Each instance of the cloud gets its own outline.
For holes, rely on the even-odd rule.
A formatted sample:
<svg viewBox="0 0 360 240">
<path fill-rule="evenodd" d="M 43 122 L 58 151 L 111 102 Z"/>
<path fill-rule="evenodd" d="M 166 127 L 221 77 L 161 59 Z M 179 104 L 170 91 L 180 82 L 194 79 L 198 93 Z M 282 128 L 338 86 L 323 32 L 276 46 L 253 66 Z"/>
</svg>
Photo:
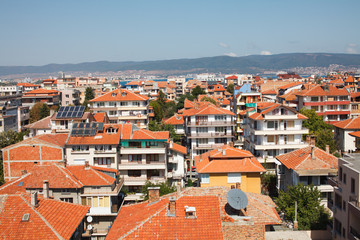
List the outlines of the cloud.
<svg viewBox="0 0 360 240">
<path fill-rule="evenodd" d="M 221 42 L 220 42 L 217 44 L 221 47 L 225 48 L 229 48 L 229 45 L 225 43 Z"/>
<path fill-rule="evenodd" d="M 346 52 L 346 53 L 353 54 L 359 53 L 357 51 L 357 44 L 353 43 L 349 43 L 348 45 L 347 43 Z"/>
<path fill-rule="evenodd" d="M 234 52 L 230 52 L 228 53 L 224 53 L 225 56 L 236 57 L 237 57 L 237 54 L 233 53 Z"/>
<path fill-rule="evenodd" d="M 266 50 L 262 51 L 261 50 L 261 55 L 271 55 L 273 54 L 269 51 Z"/>
</svg>

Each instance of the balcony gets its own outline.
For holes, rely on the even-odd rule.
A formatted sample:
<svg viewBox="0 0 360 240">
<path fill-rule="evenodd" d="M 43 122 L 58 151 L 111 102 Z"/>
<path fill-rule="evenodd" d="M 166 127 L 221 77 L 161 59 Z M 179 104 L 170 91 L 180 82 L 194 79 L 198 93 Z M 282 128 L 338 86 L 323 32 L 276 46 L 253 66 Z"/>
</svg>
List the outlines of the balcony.
<svg viewBox="0 0 360 240">
<path fill-rule="evenodd" d="M 190 134 L 189 138 L 233 138 L 234 136 L 230 133 L 218 132 L 214 132 L 210 133 L 206 132 L 207 133 L 203 132 L 205 133 L 194 133 Z"/>
<path fill-rule="evenodd" d="M 193 127 L 200 126 L 198 127 L 209 126 L 231 126 L 235 125 L 235 121 L 203 121 L 189 122 L 188 120 L 187 124 L 188 126 Z"/>
<path fill-rule="evenodd" d="M 121 161 L 118 167 L 119 170 L 143 170 L 160 169 L 164 169 L 166 168 L 165 163 L 165 161 L 135 161 L 121 160 Z"/>
<path fill-rule="evenodd" d="M 286 135 L 303 134 L 308 134 L 309 132 L 310 131 L 306 128 L 302 128 L 298 129 L 294 128 L 280 129 L 282 128 L 275 129 L 276 128 L 272 129 L 256 130 L 251 129 L 254 134 L 255 135 Z"/>
<path fill-rule="evenodd" d="M 338 187 L 340 186 L 340 182 L 339 182 L 337 177 L 328 177 L 328 184 L 332 186 L 333 187 Z"/>
<path fill-rule="evenodd" d="M 255 144 L 255 150 L 263 150 L 280 149 L 297 149 L 302 148 L 308 146 L 306 143 L 301 143 L 302 142 L 298 143 L 294 143 L 278 144 L 280 143 L 274 144 L 276 143 L 268 144 Z"/>
<path fill-rule="evenodd" d="M 174 155 L 169 155 L 168 159 L 169 163 L 178 163 L 178 159 L 173 156 Z"/>
<path fill-rule="evenodd" d="M 348 236 L 350 240 L 360 240 L 360 231 L 354 230 L 356 229 L 351 226 L 350 227 L 349 234 Z"/>
<path fill-rule="evenodd" d="M 351 200 L 353 201 L 349 201 L 348 204 L 349 211 L 357 217 L 355 218 L 359 218 L 360 220 L 360 205 L 359 201 L 355 200 Z"/>
<path fill-rule="evenodd" d="M 145 148 L 137 147 L 121 147 L 121 151 L 120 149 L 121 154 L 165 154 L 165 147 L 143 147 Z"/>
<path fill-rule="evenodd" d="M 223 146 L 224 144 L 225 143 L 221 143 L 217 144 L 198 144 L 194 146 L 194 149 L 198 150 L 205 149 L 215 149 Z"/>
</svg>

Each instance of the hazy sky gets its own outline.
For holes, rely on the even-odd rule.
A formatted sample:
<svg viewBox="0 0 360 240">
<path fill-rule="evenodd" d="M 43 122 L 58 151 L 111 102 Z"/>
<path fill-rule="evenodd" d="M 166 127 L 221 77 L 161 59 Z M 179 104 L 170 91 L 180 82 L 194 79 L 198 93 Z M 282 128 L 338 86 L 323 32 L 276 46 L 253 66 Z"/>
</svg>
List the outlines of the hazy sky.
<svg viewBox="0 0 360 240">
<path fill-rule="evenodd" d="M 359 14 L 360 0 L 310 0 L 286 0 L 282 1 L 258 0 L 246 1 L 236 0 L 232 1 L 170 0 L 159 1 L 155 0 L 113 0 L 96 1 L 86 0 L 46 0 L 42 1 L 34 0 L 7 0 L 0 3 L 0 65 L 42 65 L 50 63 L 75 63 L 104 60 L 113 61 L 134 61 L 206 57 L 223 55 L 238 56 L 257 54 L 271 54 L 299 52 L 360 53 L 360 21 Z"/>
</svg>

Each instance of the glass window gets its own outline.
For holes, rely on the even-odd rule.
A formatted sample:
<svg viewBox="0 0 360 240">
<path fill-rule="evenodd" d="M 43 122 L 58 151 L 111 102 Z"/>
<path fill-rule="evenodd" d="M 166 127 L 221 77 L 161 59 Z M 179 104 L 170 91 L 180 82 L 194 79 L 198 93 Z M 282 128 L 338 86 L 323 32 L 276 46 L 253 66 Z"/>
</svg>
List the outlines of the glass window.
<svg viewBox="0 0 360 240">
<path fill-rule="evenodd" d="M 129 159 L 130 163 L 132 161 L 139 161 L 137 162 L 141 161 L 141 159 L 142 155 L 140 154 L 132 154 L 134 155 L 129 155 Z"/>
<path fill-rule="evenodd" d="M 201 179 L 201 183 L 209 183 L 209 174 L 200 174 Z"/>
<path fill-rule="evenodd" d="M 275 142 L 275 136 L 273 135 L 268 135 L 267 138 L 267 142 L 271 143 Z"/>
<path fill-rule="evenodd" d="M 353 178 L 351 178 L 351 193 L 355 193 L 355 179 Z"/>
<path fill-rule="evenodd" d="M 128 176 L 131 177 L 140 177 L 141 175 L 141 170 L 128 170 Z"/>
<path fill-rule="evenodd" d="M 268 121 L 267 124 L 267 128 L 275 128 L 275 122 L 273 121 Z"/>
<path fill-rule="evenodd" d="M 241 180 L 241 173 L 228 173 L 228 183 L 237 183 L 239 182 L 240 184 Z"/>
</svg>

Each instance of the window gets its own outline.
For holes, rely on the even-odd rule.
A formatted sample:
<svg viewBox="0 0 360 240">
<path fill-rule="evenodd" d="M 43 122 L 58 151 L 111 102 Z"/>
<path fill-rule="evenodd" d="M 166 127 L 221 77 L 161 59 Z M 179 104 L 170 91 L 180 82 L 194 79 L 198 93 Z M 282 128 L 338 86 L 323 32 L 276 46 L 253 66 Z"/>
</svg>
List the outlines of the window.
<svg viewBox="0 0 360 240">
<path fill-rule="evenodd" d="M 60 198 L 60 200 L 65 202 L 72 203 L 73 203 L 73 198 Z"/>
<path fill-rule="evenodd" d="M 215 115 L 215 121 L 226 121 L 226 115 Z"/>
<path fill-rule="evenodd" d="M 142 158 L 142 155 L 140 154 L 132 154 L 134 155 L 129 155 L 129 161 L 132 162 L 137 162 L 135 161 L 140 162 L 141 162 Z"/>
<path fill-rule="evenodd" d="M 146 142 L 146 147 L 154 147 L 158 146 L 158 142 Z"/>
<path fill-rule="evenodd" d="M 146 156 L 146 160 L 149 161 L 159 161 L 159 155 L 157 154 L 147 154 Z"/>
<path fill-rule="evenodd" d="M 69 94 L 66 94 L 65 97 L 68 98 L 69 98 Z"/>
<path fill-rule="evenodd" d="M 109 111 L 109 115 L 112 116 L 116 115 L 117 113 L 117 111 Z"/>
<path fill-rule="evenodd" d="M 198 138 L 198 143 L 201 144 L 208 144 L 208 138 L 200 138 L 199 140 Z"/>
<path fill-rule="evenodd" d="M 105 105 L 105 103 L 104 102 L 101 102 L 97 103 L 97 106 L 100 107 L 104 107 Z"/>
<path fill-rule="evenodd" d="M 346 184 L 346 173 L 344 173 L 343 178 L 343 183 Z"/>
<path fill-rule="evenodd" d="M 241 180 L 241 173 L 228 173 L 228 183 L 237 183 L 239 182 L 240 184 Z"/>
<path fill-rule="evenodd" d="M 133 102 L 132 105 L 135 106 L 140 106 L 140 102 Z"/>
<path fill-rule="evenodd" d="M 316 102 L 320 99 L 318 97 L 311 97 L 311 102 Z"/>
<path fill-rule="evenodd" d="M 209 174 L 200 174 L 201 182 L 202 183 L 209 183 Z"/>
<path fill-rule="evenodd" d="M 267 128 L 274 128 L 275 126 L 275 122 L 273 121 L 268 121 L 267 124 Z"/>
<path fill-rule="evenodd" d="M 109 104 L 108 102 L 109 106 L 113 107 L 117 105 L 116 104 L 115 102 L 109 102 Z"/>
<path fill-rule="evenodd" d="M 129 142 L 129 147 L 132 148 L 141 148 L 141 142 Z"/>
<path fill-rule="evenodd" d="M 120 102 L 120 105 L 123 106 L 127 106 L 129 104 L 126 102 Z"/>
<path fill-rule="evenodd" d="M 94 162 L 100 165 L 111 165 L 111 158 L 109 157 L 105 158 L 107 157 L 101 157 L 99 158 L 94 158 Z"/>
<path fill-rule="evenodd" d="M 215 127 L 215 132 L 222 132 L 226 131 L 226 127 Z"/>
<path fill-rule="evenodd" d="M 341 166 L 339 169 L 339 180 L 342 181 L 343 170 Z"/>
<path fill-rule="evenodd" d="M 92 207 L 92 197 L 86 197 L 86 205 Z"/>
<path fill-rule="evenodd" d="M 141 170 L 128 170 L 128 176 L 131 177 L 140 177 L 141 175 Z"/>
<path fill-rule="evenodd" d="M 294 142 L 294 135 L 287 135 L 287 142 L 292 143 Z M 285 134 L 285 136 L 286 136 L 286 135 Z"/>
<path fill-rule="evenodd" d="M 74 145 L 76 146 L 72 146 L 72 151 L 89 151 L 89 146 L 87 145 L 80 145 L 82 146 L 78 145 Z"/>
<path fill-rule="evenodd" d="M 319 111 L 319 106 L 311 106 L 311 110 L 312 109 L 316 111 Z"/>
<path fill-rule="evenodd" d="M 355 193 L 355 179 L 353 178 L 351 178 L 351 193 Z"/>
<path fill-rule="evenodd" d="M 287 121 L 287 127 L 290 128 L 294 128 L 295 125 L 293 120 L 291 121 Z"/>
<path fill-rule="evenodd" d="M 271 143 L 275 142 L 275 136 L 273 135 L 268 135 L 267 138 L 267 142 Z"/>
<path fill-rule="evenodd" d="M 207 133 L 208 132 L 208 128 L 206 127 L 198 127 L 200 128 L 196 128 L 197 132 L 202 133 Z"/>
<path fill-rule="evenodd" d="M 343 210 L 346 211 L 346 201 L 343 201 Z"/>
<path fill-rule="evenodd" d="M 98 199 L 98 207 L 104 207 L 104 196 L 99 196 Z"/>
</svg>

